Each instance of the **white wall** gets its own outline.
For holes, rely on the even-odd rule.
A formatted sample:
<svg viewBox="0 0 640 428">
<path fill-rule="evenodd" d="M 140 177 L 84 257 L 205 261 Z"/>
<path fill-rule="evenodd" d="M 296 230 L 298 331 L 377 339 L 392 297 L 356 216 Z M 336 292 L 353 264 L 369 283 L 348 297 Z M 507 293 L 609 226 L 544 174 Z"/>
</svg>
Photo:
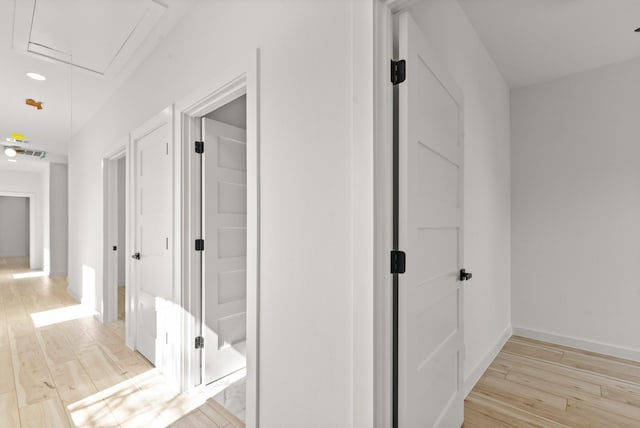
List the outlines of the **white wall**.
<svg viewBox="0 0 640 428">
<path fill-rule="evenodd" d="M 249 0 L 199 3 L 72 141 L 69 154 L 70 224 L 69 286 L 74 294 L 94 293 L 97 309 L 101 309 L 102 284 L 103 210 L 101 159 L 116 150 L 120 138 L 175 101 L 208 82 L 230 80 L 246 70 L 256 48 L 260 47 L 260 123 L 261 167 L 260 414 L 262 427 L 298 427 L 302 421 L 308 427 L 347 427 L 352 426 L 353 390 L 352 214 L 352 87 L 351 2 L 346 0 L 290 2 Z"/>
<path fill-rule="evenodd" d="M 513 91 L 511 96 L 513 127 L 512 177 L 513 255 L 513 324 L 517 326 L 570 338 L 586 340 L 582 347 L 598 342 L 632 350 L 629 355 L 640 359 L 640 336 L 637 331 L 640 320 L 640 289 L 635 273 L 640 257 L 640 121 L 638 117 L 638 101 L 640 97 L 640 59 Z M 610 353 L 616 350 L 603 348 Z"/>
<path fill-rule="evenodd" d="M 473 279 L 465 284 L 464 319 L 466 356 L 465 365 L 465 386 L 468 390 L 490 362 L 498 344 L 509 334 L 511 316 L 510 311 L 510 139 L 509 90 L 504 80 L 457 1 L 445 0 L 425 0 L 412 8 L 411 13 L 422 30 L 431 46 L 437 51 L 464 95 L 465 147 L 465 189 L 464 212 L 465 243 L 464 256 L 466 269 L 473 273 Z"/>
<path fill-rule="evenodd" d="M 49 168 L 49 223 L 50 273 L 53 275 L 66 275 L 67 271 L 68 235 L 68 182 L 67 178 L 68 172 L 67 164 L 50 163 Z"/>
<path fill-rule="evenodd" d="M 25 197 L 18 197 L 0 196 L 0 257 L 23 257 L 29 255 L 29 198 Z"/>
<path fill-rule="evenodd" d="M 126 281 L 126 264 L 125 266 L 126 256 L 125 252 L 126 248 L 126 158 L 123 157 L 117 160 L 117 214 L 118 236 L 117 240 L 118 270 L 118 286 L 124 286 Z"/>
<path fill-rule="evenodd" d="M 230 125 L 246 130 L 247 124 L 247 109 L 246 94 L 240 97 L 208 114 L 206 117 Z"/>
<path fill-rule="evenodd" d="M 44 228 L 46 223 L 48 223 L 48 218 L 45 219 L 44 201 L 45 185 L 45 176 L 48 177 L 48 172 L 38 171 L 0 170 L 0 194 L 8 195 L 17 193 L 32 195 L 30 206 L 30 265 L 31 269 L 43 269 L 44 265 L 45 252 L 44 245 Z"/>
</svg>

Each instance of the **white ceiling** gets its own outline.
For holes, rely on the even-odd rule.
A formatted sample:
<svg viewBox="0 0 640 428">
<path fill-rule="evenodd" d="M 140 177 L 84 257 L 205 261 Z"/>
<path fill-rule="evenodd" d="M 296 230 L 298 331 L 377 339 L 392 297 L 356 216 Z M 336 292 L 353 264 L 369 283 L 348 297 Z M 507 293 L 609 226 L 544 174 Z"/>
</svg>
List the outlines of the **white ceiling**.
<svg viewBox="0 0 640 428">
<path fill-rule="evenodd" d="M 29 141 L 28 148 L 48 151 L 47 161 L 65 162 L 70 138 L 94 115 L 120 85 L 140 64 L 182 17 L 195 0 L 164 0 L 160 3 L 154 0 L 0 0 L 0 53 L 3 63 L 0 69 L 0 145 L 13 133 L 24 134 Z M 59 62 L 64 56 L 53 60 L 33 53 L 33 43 L 45 44 L 70 56 L 74 61 L 97 71 L 91 71 Z M 31 5 L 33 25 L 26 28 L 23 10 L 25 4 Z M 15 163 L 8 163 L 0 151 L 1 168 L 21 169 L 21 158 Z M 27 97 L 43 102 L 44 109 L 39 111 L 24 104 Z M 43 83 L 26 77 L 26 72 L 37 72 L 48 77 Z"/>
<path fill-rule="evenodd" d="M 458 0 L 510 86 L 516 88 L 640 57 L 640 33 L 633 33 L 640 25 L 640 0 Z"/>
</svg>

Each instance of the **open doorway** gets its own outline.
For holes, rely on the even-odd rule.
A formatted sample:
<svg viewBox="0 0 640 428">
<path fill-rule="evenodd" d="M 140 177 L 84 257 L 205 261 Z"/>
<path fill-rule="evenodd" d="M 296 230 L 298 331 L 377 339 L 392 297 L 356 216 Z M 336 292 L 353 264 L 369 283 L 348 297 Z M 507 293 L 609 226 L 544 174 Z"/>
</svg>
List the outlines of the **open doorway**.
<svg viewBox="0 0 640 428">
<path fill-rule="evenodd" d="M 182 360 L 183 388 L 205 387 L 212 405 L 225 407 L 228 412 L 237 417 L 239 425 L 258 426 L 259 389 L 260 199 L 259 116 L 259 52 L 257 51 L 246 72 L 231 80 L 214 80 L 175 105 L 175 130 L 180 142 L 179 153 L 182 170 L 181 183 L 184 191 L 181 204 L 183 249 L 181 255 L 185 269 L 181 274 L 185 286 L 182 291 L 183 319 L 183 349 L 188 350 L 188 357 Z M 214 368 L 219 362 L 225 368 Z"/>
<path fill-rule="evenodd" d="M 104 303 L 102 317 L 103 322 L 117 322 L 125 331 L 126 312 L 127 258 L 126 260 L 127 236 L 127 158 L 124 146 L 114 154 L 104 160 L 105 222 L 104 241 L 105 248 L 104 252 L 105 270 L 103 286 L 104 287 L 103 298 Z"/>
<path fill-rule="evenodd" d="M 126 257 L 125 253 L 126 243 L 126 210 L 127 206 L 126 201 L 126 157 L 124 156 L 116 160 L 116 180 L 117 220 L 116 224 L 117 234 L 117 243 L 116 241 L 117 254 L 117 319 L 124 322 L 126 317 L 125 304 L 126 270 Z"/>
<path fill-rule="evenodd" d="M 201 118 L 203 149 L 201 167 L 202 237 L 208 244 L 202 254 L 202 299 L 203 303 L 202 334 L 206 345 L 203 350 L 204 383 L 220 391 L 213 398 L 241 420 L 245 421 L 246 393 L 247 283 L 247 180 L 246 95 L 242 95 Z"/>
<path fill-rule="evenodd" d="M 10 196 L 0 196 L 0 257 L 15 259 L 16 264 L 29 266 L 30 248 L 30 198 L 26 197 Z"/>
</svg>

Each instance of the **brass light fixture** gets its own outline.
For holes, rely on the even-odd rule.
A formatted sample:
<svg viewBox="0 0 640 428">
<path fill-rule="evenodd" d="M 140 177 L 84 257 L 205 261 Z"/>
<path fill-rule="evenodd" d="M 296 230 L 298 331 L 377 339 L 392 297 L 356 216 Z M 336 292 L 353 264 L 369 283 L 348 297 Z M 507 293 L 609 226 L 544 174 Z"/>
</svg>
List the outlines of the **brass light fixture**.
<svg viewBox="0 0 640 428">
<path fill-rule="evenodd" d="M 33 99 L 26 99 L 25 102 L 26 105 L 34 107 L 38 110 L 42 110 L 43 108 L 42 103 L 43 105 L 42 101 L 36 101 Z"/>
</svg>

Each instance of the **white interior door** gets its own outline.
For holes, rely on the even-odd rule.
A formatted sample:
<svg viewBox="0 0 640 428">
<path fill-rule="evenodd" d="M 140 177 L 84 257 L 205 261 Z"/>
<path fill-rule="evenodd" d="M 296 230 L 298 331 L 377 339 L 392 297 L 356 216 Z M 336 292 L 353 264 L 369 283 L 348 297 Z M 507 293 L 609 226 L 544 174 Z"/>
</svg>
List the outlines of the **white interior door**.
<svg viewBox="0 0 640 428">
<path fill-rule="evenodd" d="M 406 273 L 398 276 L 398 426 L 404 428 L 461 426 L 463 419 L 462 375 L 463 371 L 463 291 L 459 277 L 463 254 L 463 108 L 461 94 L 438 60 L 410 15 L 405 12 L 398 17 L 398 59 L 406 59 L 406 81 L 398 85 L 398 205 L 398 247 L 406 252 Z"/>
<path fill-rule="evenodd" d="M 246 270 L 247 242 L 247 168 L 246 130 L 203 117 L 204 152 L 203 157 L 203 235 L 205 242 L 203 257 L 204 342 L 205 383 L 209 383 L 245 367 L 246 363 L 246 296 L 247 274 Z"/>
<path fill-rule="evenodd" d="M 172 244 L 170 240 L 172 227 L 171 211 L 172 207 L 171 162 L 168 143 L 170 136 L 169 125 L 165 123 L 146 135 L 134 141 L 135 160 L 134 173 L 135 179 L 134 250 L 139 259 L 133 261 L 133 271 L 137 285 L 136 320 L 136 348 L 140 352 L 156 366 L 162 368 L 162 355 L 168 344 L 166 320 L 170 319 L 170 302 L 172 297 L 171 282 L 172 275 L 171 262 L 171 252 Z"/>
</svg>

